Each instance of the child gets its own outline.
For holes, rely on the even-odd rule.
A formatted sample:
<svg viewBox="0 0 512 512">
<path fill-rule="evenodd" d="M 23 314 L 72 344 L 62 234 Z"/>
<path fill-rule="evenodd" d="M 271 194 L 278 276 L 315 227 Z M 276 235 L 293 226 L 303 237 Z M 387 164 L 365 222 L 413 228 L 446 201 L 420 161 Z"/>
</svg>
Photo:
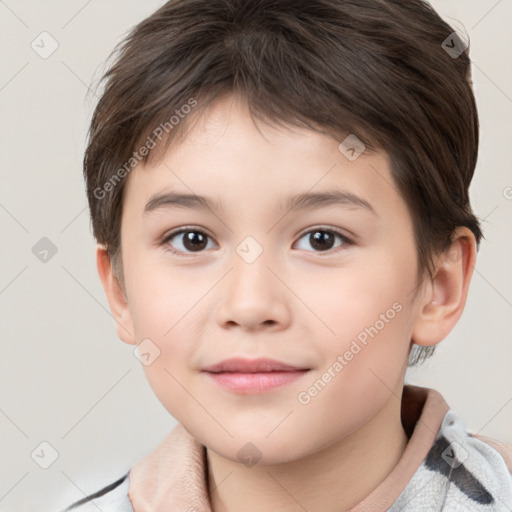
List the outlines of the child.
<svg viewBox="0 0 512 512">
<path fill-rule="evenodd" d="M 134 345 L 154 393 L 179 424 L 159 446 L 112 484 L 65 509 L 115 511 L 231 512 L 360 511 L 503 511 L 512 509 L 511 447 L 472 434 L 436 390 L 403 384 L 407 367 L 422 362 L 451 331 L 462 314 L 482 233 L 467 196 L 477 159 L 478 123 L 466 43 L 423 0 L 171 0 L 132 30 L 105 76 L 106 86 L 92 119 L 84 166 L 100 275 L 121 340 Z"/>
</svg>

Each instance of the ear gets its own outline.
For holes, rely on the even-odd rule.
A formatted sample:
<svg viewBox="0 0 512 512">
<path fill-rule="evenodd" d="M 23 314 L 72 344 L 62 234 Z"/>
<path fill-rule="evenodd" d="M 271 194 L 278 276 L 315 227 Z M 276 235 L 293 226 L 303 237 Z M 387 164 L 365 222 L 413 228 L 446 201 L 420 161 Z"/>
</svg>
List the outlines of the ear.
<svg viewBox="0 0 512 512">
<path fill-rule="evenodd" d="M 420 310 L 413 324 L 412 339 L 416 344 L 424 346 L 432 346 L 443 340 L 455 326 L 463 311 L 476 260 L 476 241 L 472 232 L 467 227 L 460 227 L 455 231 L 450 248 L 438 259 L 434 273 L 433 281 L 429 280 L 419 306 Z"/>
<path fill-rule="evenodd" d="M 113 274 L 110 257 L 104 246 L 98 245 L 96 254 L 97 268 L 112 314 L 117 326 L 117 333 L 120 339 L 129 344 L 136 344 L 131 314 L 128 305 L 127 299 L 117 279 Z"/>
</svg>

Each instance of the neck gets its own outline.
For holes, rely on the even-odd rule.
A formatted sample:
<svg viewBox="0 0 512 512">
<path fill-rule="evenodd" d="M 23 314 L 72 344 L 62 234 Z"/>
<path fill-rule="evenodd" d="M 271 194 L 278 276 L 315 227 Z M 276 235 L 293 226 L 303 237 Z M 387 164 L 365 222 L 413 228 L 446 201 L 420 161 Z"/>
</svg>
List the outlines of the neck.
<svg viewBox="0 0 512 512">
<path fill-rule="evenodd" d="M 348 510 L 364 499 L 369 494 L 385 479 L 397 464 L 405 449 L 408 440 L 401 423 L 400 416 L 401 401 L 394 394 L 372 420 L 357 430 L 322 450 L 304 458 L 286 463 L 270 465 L 258 464 L 249 468 L 238 462 L 223 457 L 207 449 L 208 473 L 208 484 L 213 512 L 268 512 L 276 510 L 283 512 L 303 512 L 307 510 L 320 510 L 324 512 L 339 512 Z"/>
</svg>

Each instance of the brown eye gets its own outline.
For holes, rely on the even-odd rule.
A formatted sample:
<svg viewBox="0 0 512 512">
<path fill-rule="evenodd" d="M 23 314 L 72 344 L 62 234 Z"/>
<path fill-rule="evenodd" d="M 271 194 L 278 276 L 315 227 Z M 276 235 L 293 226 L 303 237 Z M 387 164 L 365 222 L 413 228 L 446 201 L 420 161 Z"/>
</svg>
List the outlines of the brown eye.
<svg viewBox="0 0 512 512">
<path fill-rule="evenodd" d="M 299 241 L 304 240 L 313 248 L 313 252 L 324 252 L 329 251 L 342 245 L 348 245 L 351 243 L 349 239 L 340 233 L 333 230 L 316 228 L 318 229 L 311 230 L 303 235 Z M 341 242 L 336 245 L 336 238 L 338 238 Z M 310 250 L 303 246 L 299 249 Z"/>
<path fill-rule="evenodd" d="M 201 231 L 193 229 L 182 229 L 171 234 L 164 240 L 164 244 L 170 245 L 173 252 L 183 253 L 192 252 L 199 252 L 207 248 L 209 239 L 210 237 L 205 233 Z"/>
<path fill-rule="evenodd" d="M 308 236 L 310 236 L 309 241 L 312 247 L 319 250 L 329 250 L 332 248 L 335 241 L 335 237 L 332 233 L 325 231 L 315 231 Z"/>
</svg>

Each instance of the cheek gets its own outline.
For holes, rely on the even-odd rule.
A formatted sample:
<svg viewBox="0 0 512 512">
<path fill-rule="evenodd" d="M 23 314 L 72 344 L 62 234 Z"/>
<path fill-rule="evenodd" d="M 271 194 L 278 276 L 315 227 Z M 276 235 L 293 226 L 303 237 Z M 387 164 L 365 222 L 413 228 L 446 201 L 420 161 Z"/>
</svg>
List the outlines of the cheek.
<svg viewBox="0 0 512 512">
<path fill-rule="evenodd" d="M 186 384 L 187 375 L 191 372 L 190 361 L 198 340 L 195 324 L 189 320 L 194 317 L 194 308 L 200 306 L 200 299 L 205 292 L 200 285 L 193 285 L 194 281 L 185 283 L 170 272 L 158 271 L 153 267 L 136 280 L 132 280 L 133 297 L 130 301 L 130 312 L 132 317 L 137 343 L 146 342 L 156 356 L 149 365 L 141 364 L 150 385 L 158 398 L 170 413 L 174 416 L 176 411 L 185 408 L 186 394 L 182 386 Z"/>
<path fill-rule="evenodd" d="M 141 336 L 148 337 L 154 336 L 156 339 L 160 339 L 165 343 L 172 337 L 174 332 L 188 322 L 188 315 L 193 312 L 194 305 L 198 304 L 207 289 L 207 283 L 203 283 L 200 279 L 194 279 L 192 274 L 159 264 L 150 263 L 141 259 L 137 267 L 143 270 L 131 274 L 132 296 L 130 296 L 130 310 L 134 323 L 136 332 Z"/>
<path fill-rule="evenodd" d="M 146 327 L 145 331 L 150 333 L 147 338 L 151 339 L 158 352 L 157 357 L 148 365 L 143 364 L 143 369 L 150 386 L 161 403 L 173 417 L 179 418 L 183 415 L 188 415 L 187 411 L 194 403 L 190 398 L 189 392 L 194 392 L 190 385 L 190 380 L 193 370 L 190 364 L 194 347 L 192 341 L 191 334 L 182 329 L 179 324 L 164 337 L 160 328 L 155 331 L 150 323 L 151 319 L 148 315 L 144 320 Z M 167 331 L 170 324 L 164 324 Z"/>
<path fill-rule="evenodd" d="M 315 425 L 336 437 L 341 420 L 347 432 L 367 422 L 394 394 L 398 394 L 403 384 L 403 378 L 410 342 L 410 329 L 408 315 L 412 313 L 402 297 L 393 291 L 384 289 L 368 294 L 340 294 L 340 304 L 335 308 L 332 304 L 325 312 L 325 320 L 335 332 L 336 336 L 329 333 L 316 339 L 323 364 L 301 390 L 301 396 L 296 396 L 301 408 L 315 418 Z"/>
<path fill-rule="evenodd" d="M 414 285 L 413 268 L 409 269 L 390 258 L 386 259 L 381 255 L 372 264 L 356 265 L 332 274 L 330 279 L 323 280 L 325 286 L 311 283 L 312 289 L 309 295 L 311 301 L 310 306 L 325 326 L 319 324 L 322 334 L 317 341 L 325 367 L 332 366 L 342 355 L 343 373 L 352 374 L 354 368 L 358 369 L 353 378 L 360 378 L 361 369 L 371 375 L 370 369 L 374 368 L 375 373 L 388 375 L 399 374 L 410 345 L 410 317 L 413 313 L 410 307 L 410 292 Z"/>
</svg>

